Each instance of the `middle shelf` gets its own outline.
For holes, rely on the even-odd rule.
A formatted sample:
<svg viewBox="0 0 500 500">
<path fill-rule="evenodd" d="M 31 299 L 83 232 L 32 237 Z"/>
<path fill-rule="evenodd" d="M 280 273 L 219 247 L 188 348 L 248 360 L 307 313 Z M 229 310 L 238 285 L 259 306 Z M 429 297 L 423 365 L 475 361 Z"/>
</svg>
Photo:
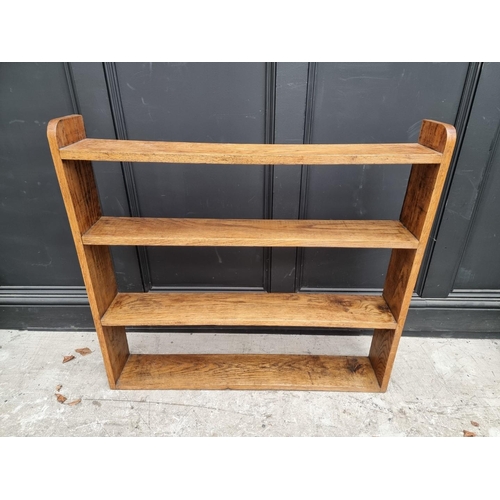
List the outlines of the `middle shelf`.
<svg viewBox="0 0 500 500">
<path fill-rule="evenodd" d="M 220 219 L 101 217 L 82 237 L 84 245 L 179 246 L 247 246 L 270 247 L 328 247 L 361 248 L 393 248 L 416 249 L 419 243 L 415 236 L 397 220 L 288 220 L 266 219 Z"/>
<path fill-rule="evenodd" d="M 186 292 L 118 293 L 101 320 L 103 326 L 177 326 L 181 325 L 198 326 L 265 326 L 347 328 L 370 329 L 396 329 L 396 321 L 383 297 L 367 295 L 326 294 L 318 293 L 210 292 L 199 293 Z"/>
</svg>

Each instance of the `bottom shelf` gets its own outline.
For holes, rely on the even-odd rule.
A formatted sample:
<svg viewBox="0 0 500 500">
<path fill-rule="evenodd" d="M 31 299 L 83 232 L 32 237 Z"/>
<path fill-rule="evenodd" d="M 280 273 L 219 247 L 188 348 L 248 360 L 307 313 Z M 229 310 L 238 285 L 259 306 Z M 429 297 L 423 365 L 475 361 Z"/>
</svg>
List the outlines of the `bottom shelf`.
<svg viewBox="0 0 500 500">
<path fill-rule="evenodd" d="M 253 390 L 307 390 L 363 392 L 381 392 L 380 388 L 370 361 L 368 357 L 296 355 L 224 355 L 216 354 L 194 355 L 145 355 L 131 354 L 128 359 L 117 383 L 116 389 L 211 389 L 219 390 L 228 389 Z"/>
</svg>

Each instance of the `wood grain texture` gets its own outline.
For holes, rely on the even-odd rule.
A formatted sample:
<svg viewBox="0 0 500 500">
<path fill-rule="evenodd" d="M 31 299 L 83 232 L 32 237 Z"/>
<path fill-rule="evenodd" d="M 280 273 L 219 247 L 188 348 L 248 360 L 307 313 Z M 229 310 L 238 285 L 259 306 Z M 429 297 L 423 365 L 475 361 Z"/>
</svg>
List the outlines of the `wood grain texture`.
<svg viewBox="0 0 500 500">
<path fill-rule="evenodd" d="M 61 158 L 69 160 L 115 161 L 208 164 L 253 164 L 257 165 L 272 164 L 292 165 L 297 164 L 321 165 L 346 164 L 427 164 L 441 162 L 441 154 L 420 144 L 337 144 L 333 145 L 313 144 L 300 145 L 266 144 L 232 144 L 132 141 L 93 139 L 86 139 L 62 148 L 60 152 Z"/>
<path fill-rule="evenodd" d="M 381 297 L 361 295 L 343 295 L 299 293 L 221 293 L 177 293 L 119 293 L 102 319 L 102 324 L 110 326 L 213 325 L 270 326 L 364 328 L 396 328 L 396 323 L 386 303 Z"/>
<path fill-rule="evenodd" d="M 55 168 L 73 237 L 77 254 L 88 296 L 89 302 L 100 344 L 110 386 L 113 387 L 128 357 L 129 351 L 124 327 L 105 328 L 101 325 L 100 318 L 107 309 L 117 293 L 115 277 L 109 248 L 84 246 L 81 237 L 102 215 L 91 163 L 87 161 L 67 161 L 60 158 L 59 149 L 73 142 L 82 140 L 85 136 L 83 120 L 79 114 L 52 120 L 48 124 L 47 134 Z"/>
<path fill-rule="evenodd" d="M 385 391 L 388 383 L 388 360 L 394 361 L 399 344 L 400 334 L 396 336 L 396 330 L 380 329 L 375 329 L 369 353 L 369 358 L 376 376 L 379 383 L 384 384 L 381 390 Z M 389 375 L 392 368 L 392 363 L 389 369 Z"/>
<path fill-rule="evenodd" d="M 367 392 L 380 392 L 380 388 L 368 357 L 293 355 L 139 355 L 132 354 L 129 359 L 117 384 L 118 389 L 201 389 L 282 390 L 360 391 Z"/>
<path fill-rule="evenodd" d="M 418 240 L 398 221 L 383 220 L 379 221 L 343 220 L 299 220 L 199 219 L 131 218 L 101 217 L 83 236 L 83 244 L 88 245 L 188 246 L 211 246 L 310 247 L 388 248 L 417 248 Z"/>
<path fill-rule="evenodd" d="M 452 126 L 428 120 L 423 121 L 418 144 L 340 145 L 268 145 L 175 143 L 86 139 L 82 117 L 75 115 L 49 122 L 48 137 L 99 339 L 110 386 L 125 389 L 251 389 L 340 390 L 377 392 L 386 390 L 417 277 L 442 191 L 455 143 L 455 131 Z M 90 160 L 144 162 L 246 164 L 413 164 L 400 221 L 310 221 L 181 219 L 142 219 L 102 217 Z M 239 293 L 178 293 L 118 294 L 108 245 L 273 246 L 325 246 L 393 249 L 382 297 L 354 295 Z M 124 326 L 158 326 L 191 325 L 371 328 L 375 330 L 369 357 L 260 355 L 129 355 Z"/>
<path fill-rule="evenodd" d="M 456 140 L 456 133 L 453 126 L 430 120 L 423 120 L 418 143 L 442 153 L 442 158 L 439 163 L 428 165 L 413 165 L 410 176 L 400 218 L 403 225 L 409 229 L 420 242 L 416 250 L 396 249 L 392 252 L 382 294 L 399 324 L 392 335 L 382 330 L 375 333 L 370 351 L 370 356 L 383 392 L 387 388 L 401 335 L 404 327 L 413 292 L 448 171 Z"/>
<path fill-rule="evenodd" d="M 400 218 L 402 224 L 413 233 L 420 243 L 416 251 L 400 250 L 393 250 L 389 265 L 383 295 L 398 321 L 404 324 L 423 256 L 434 220 L 449 166 L 456 139 L 456 133 L 454 127 L 434 121 L 424 120 L 418 141 L 430 147 L 435 147 L 443 154 L 442 163 L 435 165 L 413 165 L 411 172 Z"/>
</svg>

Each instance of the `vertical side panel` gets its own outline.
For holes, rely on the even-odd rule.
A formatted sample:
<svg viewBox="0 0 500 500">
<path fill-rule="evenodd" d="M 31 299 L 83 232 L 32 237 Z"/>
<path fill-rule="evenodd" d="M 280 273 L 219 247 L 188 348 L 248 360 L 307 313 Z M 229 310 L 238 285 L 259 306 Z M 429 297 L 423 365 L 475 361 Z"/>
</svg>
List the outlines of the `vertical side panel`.
<svg viewBox="0 0 500 500">
<path fill-rule="evenodd" d="M 84 161 L 61 161 L 59 148 L 86 138 L 83 121 L 81 115 L 72 115 L 64 118 L 51 120 L 48 125 L 48 139 L 63 198 L 68 216 L 83 277 L 86 288 L 110 386 L 114 388 L 117 380 L 129 355 L 128 345 L 124 328 L 102 327 L 100 319 L 116 295 L 117 289 L 110 252 L 107 247 L 87 247 L 82 244 L 81 236 L 101 215 L 98 195 L 91 163 Z"/>
<path fill-rule="evenodd" d="M 388 269 L 383 294 L 397 321 L 398 325 L 394 333 L 384 330 L 375 330 L 370 351 L 370 357 L 382 390 L 386 390 L 415 285 L 446 178 L 456 139 L 456 132 L 453 126 L 424 119 L 419 138 L 419 143 L 443 154 L 442 163 L 434 165 L 413 165 L 400 217 L 401 222 L 419 239 L 419 247 L 415 250 L 393 250 Z"/>
<path fill-rule="evenodd" d="M 369 355 L 371 363 L 378 381 L 383 391 L 385 391 L 389 382 L 390 374 L 397 350 L 399 342 L 399 338 L 395 342 L 396 334 L 396 330 L 376 329 L 374 332 Z M 389 360 L 391 360 L 390 368 L 388 370 Z"/>
<path fill-rule="evenodd" d="M 443 188 L 455 142 L 456 135 L 455 130 L 452 126 L 424 119 L 419 139 L 420 144 L 443 153 L 443 159 L 440 165 L 413 165 L 400 218 L 401 222 L 413 233 L 420 242 L 419 247 L 416 251 L 394 250 L 391 256 L 383 294 L 396 319 L 400 325 L 404 323 L 423 255 Z"/>
</svg>

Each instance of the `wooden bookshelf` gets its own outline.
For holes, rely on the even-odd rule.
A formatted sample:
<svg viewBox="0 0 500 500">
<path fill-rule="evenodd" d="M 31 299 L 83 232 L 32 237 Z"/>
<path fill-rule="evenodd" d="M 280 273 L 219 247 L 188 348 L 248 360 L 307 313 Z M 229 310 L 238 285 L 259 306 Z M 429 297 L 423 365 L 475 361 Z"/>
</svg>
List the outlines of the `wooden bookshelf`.
<svg viewBox="0 0 500 500">
<path fill-rule="evenodd" d="M 85 284 L 110 387 L 116 389 L 215 389 L 316 390 L 382 392 L 386 390 L 414 288 L 441 194 L 455 143 L 455 129 L 450 125 L 430 120 L 423 121 L 418 144 L 285 145 L 183 143 L 87 139 L 82 116 L 72 115 L 52 120 L 48 126 L 48 139 Z M 351 220 L 270 220 L 105 217 L 101 212 L 91 161 L 187 163 L 216 164 L 305 164 L 309 165 L 362 164 L 413 164 L 400 220 L 355 221 Z M 109 249 L 111 245 L 166 246 L 224 246 L 390 248 L 392 252 L 382 296 L 311 293 L 118 293 Z M 129 353 L 125 327 L 130 326 L 246 326 L 350 328 L 374 329 L 369 355 L 365 357 L 294 355 L 139 355 Z"/>
</svg>

